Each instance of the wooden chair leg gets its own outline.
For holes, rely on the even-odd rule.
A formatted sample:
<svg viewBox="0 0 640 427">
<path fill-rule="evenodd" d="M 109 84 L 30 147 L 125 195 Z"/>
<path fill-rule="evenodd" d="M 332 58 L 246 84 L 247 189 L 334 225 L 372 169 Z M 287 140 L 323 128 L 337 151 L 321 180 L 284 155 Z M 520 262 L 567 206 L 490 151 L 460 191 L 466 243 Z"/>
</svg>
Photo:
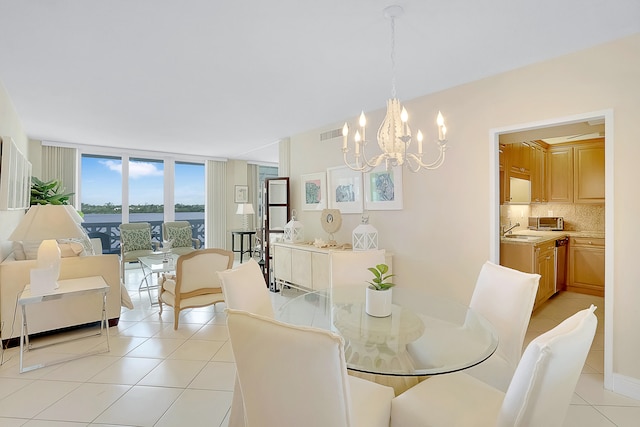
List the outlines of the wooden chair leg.
<svg viewBox="0 0 640 427">
<path fill-rule="evenodd" d="M 174 330 L 177 330 L 179 317 L 179 308 L 175 307 L 174 308 Z"/>
</svg>

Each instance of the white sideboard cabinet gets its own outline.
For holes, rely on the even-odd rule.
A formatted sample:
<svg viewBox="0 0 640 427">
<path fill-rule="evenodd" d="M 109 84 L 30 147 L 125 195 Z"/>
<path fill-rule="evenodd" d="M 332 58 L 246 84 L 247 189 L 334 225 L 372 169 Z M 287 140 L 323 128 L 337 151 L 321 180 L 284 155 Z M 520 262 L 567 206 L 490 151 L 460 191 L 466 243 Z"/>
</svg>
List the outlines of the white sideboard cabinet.
<svg viewBox="0 0 640 427">
<path fill-rule="evenodd" d="M 329 288 L 330 284 L 330 256 L 332 252 L 343 251 L 343 249 L 329 248 L 318 248 L 312 245 L 306 244 L 281 243 L 272 243 L 273 253 L 273 274 L 274 280 L 277 286 L 288 286 L 307 291 L 315 291 Z M 386 262 L 390 269 L 392 269 L 392 254 L 386 253 Z"/>
</svg>

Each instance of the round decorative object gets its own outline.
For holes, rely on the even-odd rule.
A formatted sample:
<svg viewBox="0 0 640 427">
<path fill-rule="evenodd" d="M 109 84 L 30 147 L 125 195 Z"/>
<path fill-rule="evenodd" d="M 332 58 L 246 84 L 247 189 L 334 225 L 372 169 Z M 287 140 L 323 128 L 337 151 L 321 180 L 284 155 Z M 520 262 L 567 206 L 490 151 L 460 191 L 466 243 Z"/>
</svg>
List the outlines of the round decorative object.
<svg viewBox="0 0 640 427">
<path fill-rule="evenodd" d="M 341 228 L 342 220 L 341 213 L 339 209 L 323 209 L 321 216 L 321 224 L 324 231 L 330 234 L 337 232 Z"/>
</svg>

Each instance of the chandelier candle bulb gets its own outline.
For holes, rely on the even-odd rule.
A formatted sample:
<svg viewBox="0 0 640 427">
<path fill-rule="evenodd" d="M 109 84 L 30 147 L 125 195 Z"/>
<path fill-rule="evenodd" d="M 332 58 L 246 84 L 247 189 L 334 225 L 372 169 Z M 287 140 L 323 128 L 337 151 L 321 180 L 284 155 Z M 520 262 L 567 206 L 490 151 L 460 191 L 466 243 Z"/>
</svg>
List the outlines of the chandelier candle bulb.
<svg viewBox="0 0 640 427">
<path fill-rule="evenodd" d="M 439 140 L 442 141 L 445 139 L 446 133 L 446 128 L 444 124 L 444 119 L 440 111 L 439 110 L 437 117 L 437 123 L 439 130 Z"/>
<path fill-rule="evenodd" d="M 347 145 L 348 143 L 348 135 L 349 129 L 347 123 L 345 123 L 342 130 L 343 140 L 343 151 L 346 151 L 348 147 Z"/>
<path fill-rule="evenodd" d="M 418 154 L 421 155 L 423 154 L 423 149 L 422 145 L 423 137 L 422 133 L 419 129 L 417 133 L 418 147 Z"/>
</svg>

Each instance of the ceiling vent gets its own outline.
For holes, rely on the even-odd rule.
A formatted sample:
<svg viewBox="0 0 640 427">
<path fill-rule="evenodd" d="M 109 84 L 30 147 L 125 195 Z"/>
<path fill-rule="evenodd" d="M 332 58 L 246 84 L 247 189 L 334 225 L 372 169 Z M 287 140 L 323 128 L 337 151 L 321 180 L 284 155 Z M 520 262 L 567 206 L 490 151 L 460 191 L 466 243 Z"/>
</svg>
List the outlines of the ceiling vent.
<svg viewBox="0 0 640 427">
<path fill-rule="evenodd" d="M 320 134 L 320 141 L 324 141 L 340 137 L 342 137 L 342 128 L 338 128 L 333 130 L 327 131 Z"/>
</svg>

